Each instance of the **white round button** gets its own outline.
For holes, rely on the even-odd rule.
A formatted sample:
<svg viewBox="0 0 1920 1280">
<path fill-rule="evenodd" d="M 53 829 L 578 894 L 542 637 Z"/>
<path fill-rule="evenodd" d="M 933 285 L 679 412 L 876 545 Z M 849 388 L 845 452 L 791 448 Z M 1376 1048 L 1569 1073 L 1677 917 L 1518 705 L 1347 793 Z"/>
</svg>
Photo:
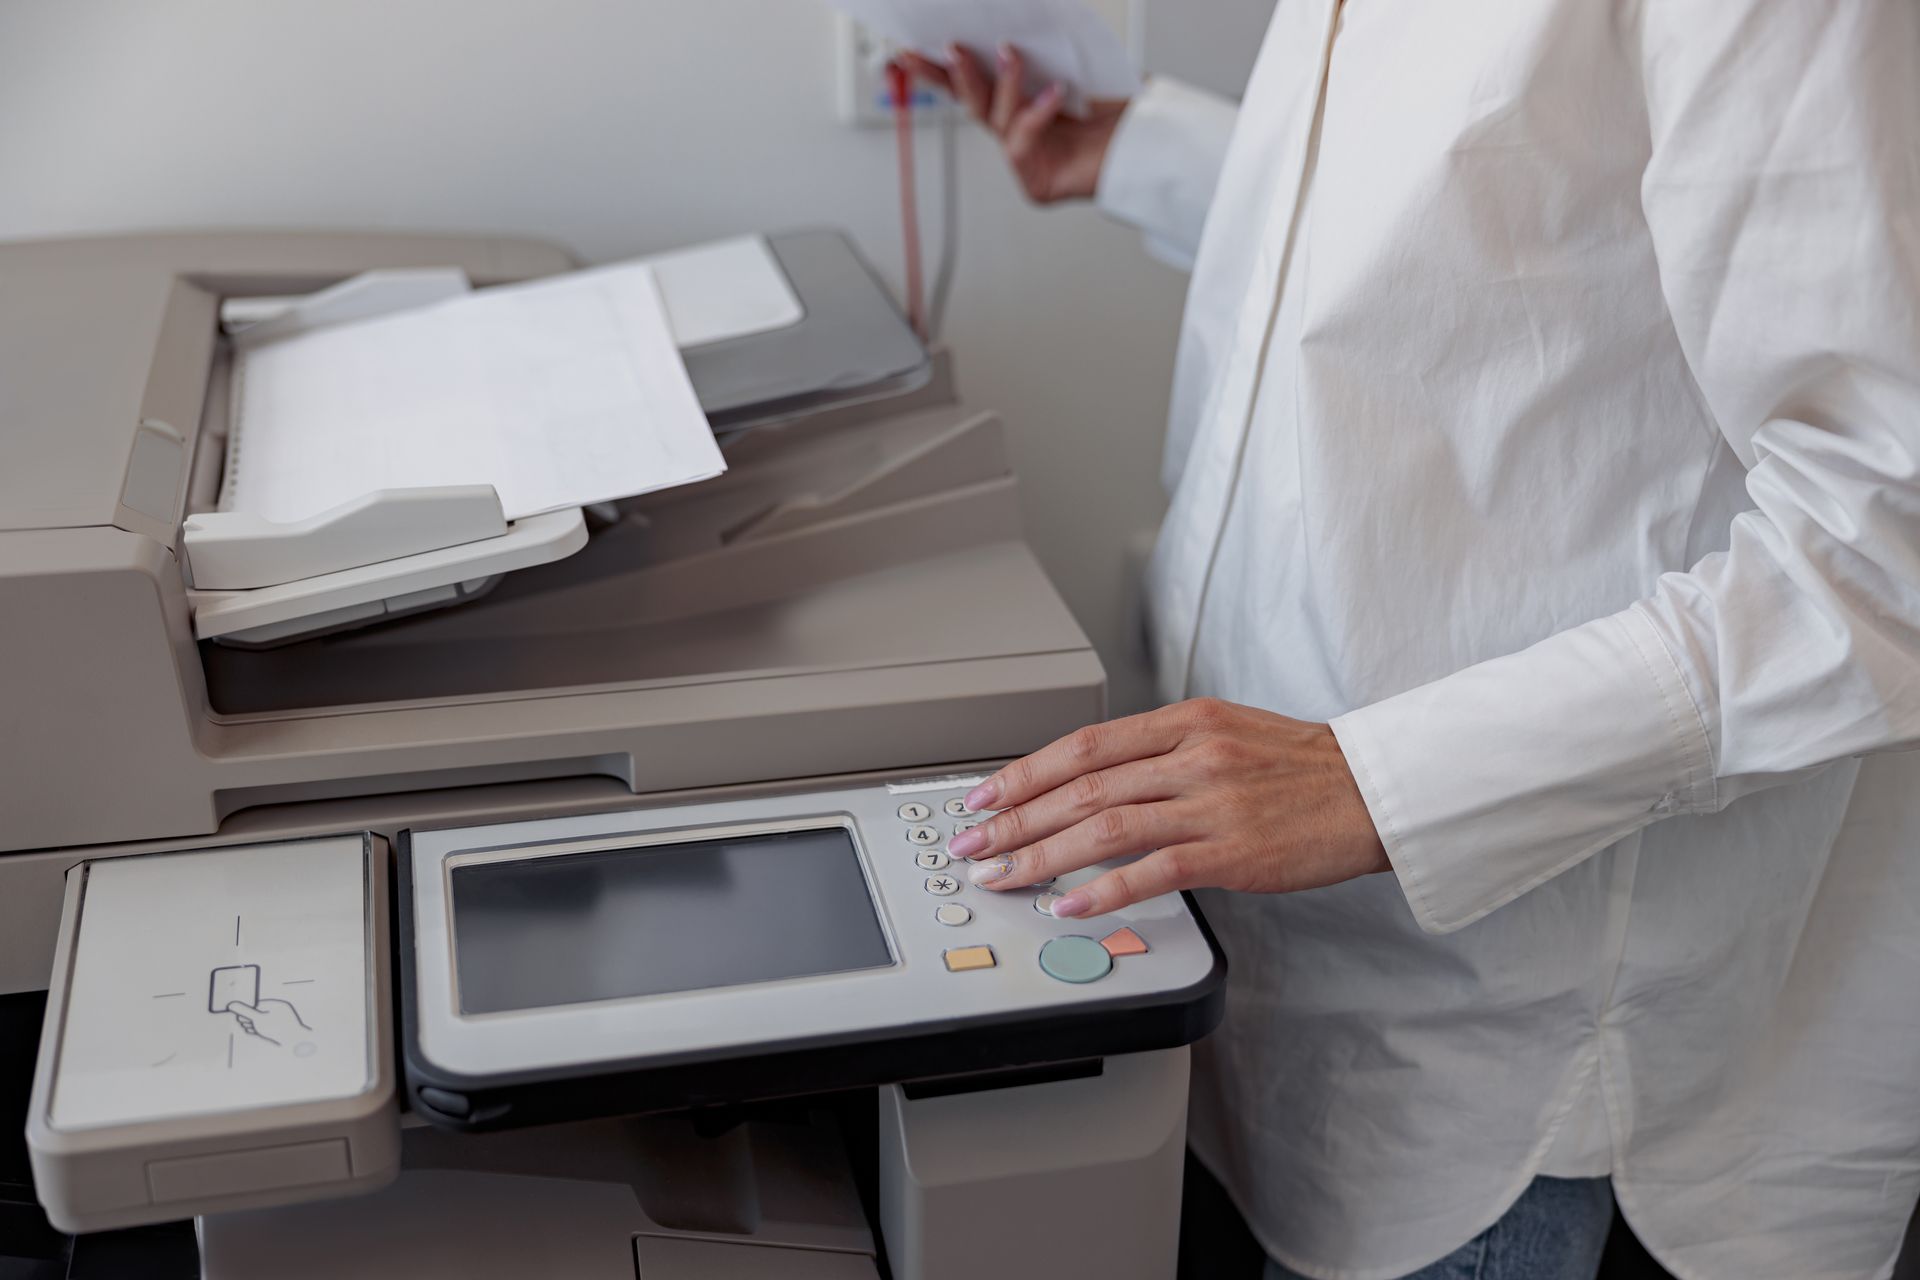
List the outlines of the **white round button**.
<svg viewBox="0 0 1920 1280">
<path fill-rule="evenodd" d="M 959 892 L 962 884 L 955 876 L 944 874 L 937 874 L 926 879 L 925 886 L 927 892 L 936 896 L 947 897 Z"/>
<path fill-rule="evenodd" d="M 1034 910 L 1038 913 L 1049 918 L 1053 917 L 1053 905 L 1066 895 L 1055 892 L 1044 892 L 1034 898 L 1033 903 Z"/>
<path fill-rule="evenodd" d="M 926 804 L 916 801 L 911 801 L 902 804 L 897 811 L 898 817 L 904 821 L 915 823 L 923 822 L 931 816 L 931 810 Z"/>
<path fill-rule="evenodd" d="M 919 825 L 908 828 L 907 837 L 910 842 L 917 845 L 926 846 L 936 844 L 939 840 L 939 833 L 933 826 Z"/>
<path fill-rule="evenodd" d="M 979 822 L 969 821 L 955 823 L 953 831 L 956 836 L 976 827 L 980 825 Z"/>
<path fill-rule="evenodd" d="M 963 904 L 949 903 L 936 908 L 935 919 L 944 926 L 955 927 L 969 923 L 973 917 L 972 909 Z"/>
<path fill-rule="evenodd" d="M 916 856 L 917 865 L 924 870 L 937 871 L 946 869 L 950 864 L 950 859 L 947 854 L 936 849 L 927 849 L 919 852 Z"/>
<path fill-rule="evenodd" d="M 946 814 L 952 817 L 967 817 L 971 812 L 962 798 L 951 798 L 946 801 L 943 807 Z"/>
</svg>

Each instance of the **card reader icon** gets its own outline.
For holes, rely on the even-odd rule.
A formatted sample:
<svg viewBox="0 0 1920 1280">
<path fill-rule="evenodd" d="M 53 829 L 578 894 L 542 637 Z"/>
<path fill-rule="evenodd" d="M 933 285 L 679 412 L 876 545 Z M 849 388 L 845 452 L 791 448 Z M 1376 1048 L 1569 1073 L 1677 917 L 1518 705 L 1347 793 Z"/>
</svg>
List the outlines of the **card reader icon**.
<svg viewBox="0 0 1920 1280">
<path fill-rule="evenodd" d="M 217 1014 L 228 1013 L 229 1006 L 236 1003 L 251 1007 L 258 1006 L 260 994 L 260 969 L 258 965 L 236 965 L 219 967 L 212 970 L 210 977 L 208 1011 Z"/>
<path fill-rule="evenodd" d="M 295 1031 L 312 1031 L 292 1002 L 276 997 L 260 998 L 261 971 L 258 965 L 219 966 L 210 972 L 208 1012 L 232 1016 L 247 1035 L 277 1047 L 287 1038 L 295 1038 Z M 310 1041 L 294 1045 L 296 1056 L 307 1056 L 314 1050 Z"/>
</svg>

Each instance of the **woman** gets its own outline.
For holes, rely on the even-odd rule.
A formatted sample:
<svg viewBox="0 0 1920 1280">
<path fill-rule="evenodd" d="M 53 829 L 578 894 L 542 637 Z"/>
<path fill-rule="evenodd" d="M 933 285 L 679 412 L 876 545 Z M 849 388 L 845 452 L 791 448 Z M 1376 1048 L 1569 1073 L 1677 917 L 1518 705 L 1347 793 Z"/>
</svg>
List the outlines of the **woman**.
<svg viewBox="0 0 1920 1280">
<path fill-rule="evenodd" d="M 1760 1280 L 1887 1274 L 1920 1184 L 1920 769 L 1896 751 L 1920 741 L 1920 12 L 1912 0 L 1509 0 L 1497 5 L 1281 0 L 1240 109 L 1165 82 L 1069 119 L 1056 89 L 1025 99 L 1018 52 L 912 60 L 997 133 L 1027 193 L 1040 202 L 1089 197 L 1195 262 L 1166 453 L 1172 503 L 1150 576 L 1151 622 L 1167 708 L 1080 732 L 1000 771 L 973 799 L 1002 813 L 953 845 L 981 884 L 1008 890 L 1113 856 L 1158 850 L 1069 894 L 1058 911 L 1087 917 L 1175 888 L 1197 888 L 1233 959 L 1227 1022 L 1197 1056 L 1193 1136 L 1285 1277 L 1592 1277 L 1615 1198 L 1649 1249 L 1680 1277 Z"/>
</svg>

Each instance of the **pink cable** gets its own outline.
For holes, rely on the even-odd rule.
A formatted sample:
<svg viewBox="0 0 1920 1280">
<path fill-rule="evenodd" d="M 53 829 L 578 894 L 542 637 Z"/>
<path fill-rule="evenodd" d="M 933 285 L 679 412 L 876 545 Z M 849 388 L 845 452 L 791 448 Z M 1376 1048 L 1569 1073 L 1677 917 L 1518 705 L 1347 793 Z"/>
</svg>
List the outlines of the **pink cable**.
<svg viewBox="0 0 1920 1280">
<path fill-rule="evenodd" d="M 887 70 L 890 94 L 893 104 L 897 149 L 906 279 L 906 310 L 909 323 L 922 340 L 926 338 L 922 260 L 917 202 L 917 185 L 914 162 L 914 124 L 912 114 L 912 83 L 906 69 L 898 63 L 890 63 Z"/>
</svg>

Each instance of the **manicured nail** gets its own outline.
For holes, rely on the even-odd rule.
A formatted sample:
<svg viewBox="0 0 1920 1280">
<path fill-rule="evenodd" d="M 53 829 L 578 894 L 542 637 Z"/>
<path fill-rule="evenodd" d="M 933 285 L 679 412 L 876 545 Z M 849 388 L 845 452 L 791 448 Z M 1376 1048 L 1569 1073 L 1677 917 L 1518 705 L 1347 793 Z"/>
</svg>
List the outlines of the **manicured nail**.
<svg viewBox="0 0 1920 1280">
<path fill-rule="evenodd" d="M 964 56 L 962 48 L 958 43 L 949 44 L 946 51 L 949 65 L 955 65 L 961 62 Z"/>
<path fill-rule="evenodd" d="M 1007 43 L 1001 43 L 998 48 L 998 57 L 1002 66 L 1010 66 L 1014 60 L 1015 52 L 1012 45 Z"/>
<path fill-rule="evenodd" d="M 1001 784 L 997 776 L 989 778 L 968 792 L 964 801 L 968 809 L 977 812 L 992 808 L 999 801 Z"/>
<path fill-rule="evenodd" d="M 1052 906 L 1052 914 L 1058 918 L 1068 918 L 1080 916 L 1089 911 L 1093 905 L 1090 896 L 1084 892 L 1075 890 L 1056 900 Z"/>
<path fill-rule="evenodd" d="M 991 859 L 975 863 L 969 869 L 968 874 L 970 882 L 975 885 L 989 885 L 1010 875 L 1014 869 L 1015 861 L 1011 854 L 1002 854 Z"/>
<path fill-rule="evenodd" d="M 989 839 L 983 827 L 975 827 L 961 833 L 953 838 L 948 847 L 949 856 L 964 859 L 985 851 L 989 843 Z"/>
<path fill-rule="evenodd" d="M 1058 82 L 1053 82 L 1039 96 L 1039 101 L 1048 105 L 1062 98 L 1064 91 L 1063 86 Z"/>
</svg>

